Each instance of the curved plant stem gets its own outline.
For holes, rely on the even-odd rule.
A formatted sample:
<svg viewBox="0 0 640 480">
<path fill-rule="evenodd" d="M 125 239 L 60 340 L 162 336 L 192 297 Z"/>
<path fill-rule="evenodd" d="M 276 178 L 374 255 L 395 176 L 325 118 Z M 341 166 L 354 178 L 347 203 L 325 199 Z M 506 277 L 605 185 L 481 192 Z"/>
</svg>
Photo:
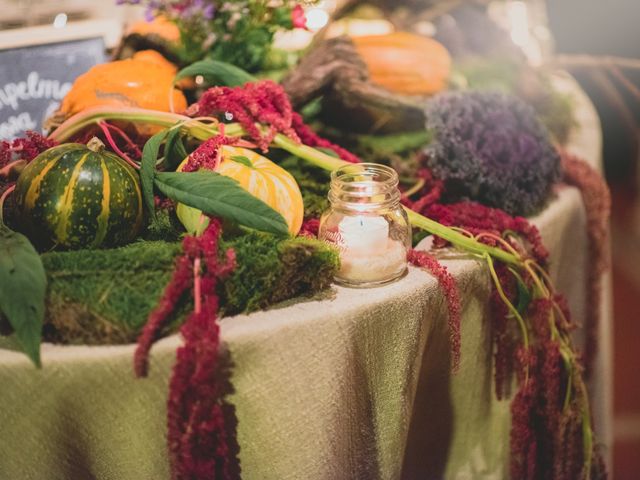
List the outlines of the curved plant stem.
<svg viewBox="0 0 640 480">
<path fill-rule="evenodd" d="M 0 225 L 4 223 L 4 216 L 3 212 L 4 208 L 4 203 L 9 194 L 15 190 L 16 186 L 15 184 L 9 187 L 4 191 L 0 197 Z"/>
<path fill-rule="evenodd" d="M 103 121 L 99 121 L 97 124 L 103 132 L 105 136 L 107 141 L 113 150 L 124 160 L 131 166 L 138 171 L 141 167 L 135 162 L 125 153 L 118 147 L 109 130 L 109 127 L 107 123 Z"/>
<path fill-rule="evenodd" d="M 481 240 L 483 238 L 488 238 L 492 239 L 503 246 L 505 250 L 511 253 L 516 257 L 519 258 L 521 257 L 518 251 L 503 238 L 489 232 L 483 232 L 473 237 L 477 240 Z"/>
<path fill-rule="evenodd" d="M 193 267 L 194 283 L 194 289 L 193 293 L 194 299 L 194 313 L 199 314 L 202 308 L 201 287 L 201 261 L 200 257 L 196 257 L 194 261 Z"/>
<path fill-rule="evenodd" d="M 402 197 L 406 198 L 410 197 L 421 190 L 424 186 L 426 182 L 424 178 L 420 178 L 413 186 L 402 193 Z"/>
<path fill-rule="evenodd" d="M 549 290 L 550 294 L 554 294 L 556 292 L 553 288 L 553 283 L 549 275 L 538 263 L 530 259 L 525 262 L 535 269 L 543 278 L 547 287 Z"/>
<path fill-rule="evenodd" d="M 525 349 L 528 349 L 529 343 L 527 328 L 523 318 L 515 307 L 507 297 L 503 289 L 494 266 L 493 260 L 489 254 L 485 252 L 484 257 L 488 265 L 492 279 L 495 285 L 497 291 L 501 299 L 518 322 L 523 339 L 523 344 Z"/>
<path fill-rule="evenodd" d="M 583 435 L 583 446 L 585 458 L 584 467 L 588 479 L 589 478 L 591 469 L 593 449 L 593 437 L 591 425 L 589 401 L 585 384 L 579 378 L 579 388 L 582 399 L 582 413 L 583 421 L 582 425 Z"/>
</svg>

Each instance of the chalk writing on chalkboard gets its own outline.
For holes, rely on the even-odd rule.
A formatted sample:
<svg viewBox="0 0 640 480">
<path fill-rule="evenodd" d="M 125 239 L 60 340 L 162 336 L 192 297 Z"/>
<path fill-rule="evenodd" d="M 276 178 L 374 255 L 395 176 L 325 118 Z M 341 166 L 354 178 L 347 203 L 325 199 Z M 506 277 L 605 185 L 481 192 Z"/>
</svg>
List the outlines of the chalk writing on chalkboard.
<svg viewBox="0 0 640 480">
<path fill-rule="evenodd" d="M 59 104 L 71 87 L 75 78 L 85 72 L 94 65 L 106 61 L 103 38 L 93 38 L 0 51 L 0 126 L 0 139 L 12 139 L 23 135 L 26 130 L 42 131 L 43 122 L 58 108 Z"/>
</svg>

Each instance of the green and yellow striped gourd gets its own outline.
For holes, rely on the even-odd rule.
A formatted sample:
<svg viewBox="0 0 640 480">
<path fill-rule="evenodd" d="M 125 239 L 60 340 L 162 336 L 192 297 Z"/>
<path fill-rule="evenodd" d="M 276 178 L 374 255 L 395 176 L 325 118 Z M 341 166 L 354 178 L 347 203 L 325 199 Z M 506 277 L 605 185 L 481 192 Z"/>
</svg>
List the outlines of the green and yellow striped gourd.
<svg viewBox="0 0 640 480">
<path fill-rule="evenodd" d="M 142 197 L 138 173 L 115 154 L 105 151 L 102 142 L 95 137 L 86 145 L 73 143 L 56 146 L 40 154 L 24 169 L 17 181 L 15 193 L 21 221 L 27 234 L 35 244 L 60 246 L 66 248 L 77 248 L 121 245 L 134 239 L 139 232 L 143 221 Z"/>
</svg>

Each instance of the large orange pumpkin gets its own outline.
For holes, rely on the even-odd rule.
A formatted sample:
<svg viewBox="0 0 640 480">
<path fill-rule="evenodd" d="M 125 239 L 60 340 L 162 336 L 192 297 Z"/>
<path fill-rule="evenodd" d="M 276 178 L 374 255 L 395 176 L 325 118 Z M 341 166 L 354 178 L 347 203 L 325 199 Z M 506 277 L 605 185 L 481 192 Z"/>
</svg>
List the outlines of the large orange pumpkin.
<svg viewBox="0 0 640 480">
<path fill-rule="evenodd" d="M 353 42 L 359 55 L 367 65 L 372 82 L 390 91 L 402 94 L 413 95 L 431 95 L 446 88 L 451 69 L 451 58 L 446 48 L 438 42 L 429 38 L 405 32 L 396 32 L 391 34 L 354 37 Z"/>
<path fill-rule="evenodd" d="M 173 99 L 173 109 L 178 112 L 183 111 L 187 105 L 186 100 L 182 92 L 171 86 L 177 70 L 175 66 L 154 52 L 143 52 L 136 54 L 133 58 L 97 65 L 76 79 L 71 89 L 63 100 L 60 111 L 67 116 L 80 112 L 88 108 L 99 106 L 135 107 L 161 111 L 170 111 L 170 92 Z"/>
<path fill-rule="evenodd" d="M 222 161 L 215 172 L 234 179 L 247 191 L 264 202 L 282 215 L 288 224 L 290 233 L 295 236 L 301 228 L 304 214 L 304 207 L 301 192 L 293 176 L 284 169 L 268 159 L 249 149 L 229 146 L 222 146 Z M 188 231 L 192 233 L 201 231 L 206 225 L 200 222 L 200 211 L 178 203 L 177 210 L 178 217 Z M 178 168 L 179 172 L 188 159 L 187 159 Z"/>
</svg>

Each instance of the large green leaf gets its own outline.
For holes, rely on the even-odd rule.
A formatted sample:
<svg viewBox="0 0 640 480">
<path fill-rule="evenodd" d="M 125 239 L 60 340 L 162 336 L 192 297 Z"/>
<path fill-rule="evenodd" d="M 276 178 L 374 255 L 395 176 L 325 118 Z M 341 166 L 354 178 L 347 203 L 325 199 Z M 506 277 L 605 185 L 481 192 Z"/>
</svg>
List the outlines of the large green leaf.
<svg viewBox="0 0 640 480">
<path fill-rule="evenodd" d="M 197 209 L 207 214 L 221 217 L 244 226 L 258 230 L 276 234 L 287 235 L 288 231 L 287 223 L 281 214 L 245 190 L 234 180 L 210 171 L 202 171 L 185 173 L 181 172 L 156 172 L 155 182 L 156 186 L 162 193 L 176 201 Z"/>
<path fill-rule="evenodd" d="M 40 367 L 40 346 L 45 307 L 46 275 L 40 257 L 28 239 L 23 235 L 9 229 L 4 224 L 0 223 L 0 309 L 9 321 L 22 348 L 36 366 Z"/>
<path fill-rule="evenodd" d="M 179 71 L 174 80 L 174 84 L 183 78 L 201 75 L 211 83 L 227 86 L 238 86 L 243 85 L 248 82 L 254 82 L 258 79 L 240 68 L 228 63 L 209 59 L 205 59 L 194 63 L 186 67 Z"/>
<path fill-rule="evenodd" d="M 170 130 L 164 130 L 152 136 L 145 144 L 142 153 L 140 176 L 143 200 L 148 212 L 151 216 L 155 216 L 155 207 L 153 189 L 156 163 L 161 145 L 168 134 Z"/>
</svg>

